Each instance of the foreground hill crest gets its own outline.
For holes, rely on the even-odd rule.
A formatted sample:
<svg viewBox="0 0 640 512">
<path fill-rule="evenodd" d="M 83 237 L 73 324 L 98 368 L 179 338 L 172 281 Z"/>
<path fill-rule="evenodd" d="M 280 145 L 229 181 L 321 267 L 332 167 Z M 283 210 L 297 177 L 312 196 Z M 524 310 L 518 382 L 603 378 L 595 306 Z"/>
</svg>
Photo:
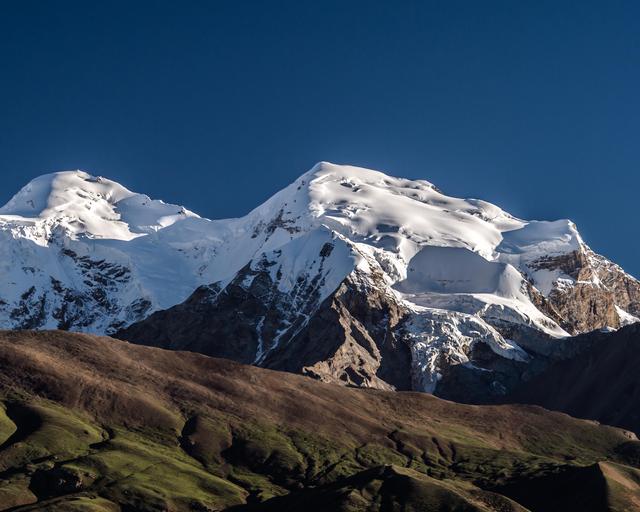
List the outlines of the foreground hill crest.
<svg viewBox="0 0 640 512">
<path fill-rule="evenodd" d="M 0 210 L 0 248 L 5 263 L 0 271 L 0 326 L 8 328 L 59 328 L 120 335 L 135 341 L 226 356 L 245 362 L 307 373 L 318 378 L 368 386 L 434 391 L 451 366 L 474 366 L 474 352 L 483 345 L 496 357 L 525 364 L 551 340 L 598 328 L 616 328 L 640 316 L 640 285 L 620 268 L 592 251 L 582 240 L 574 224 L 567 220 L 551 222 L 519 220 L 486 201 L 448 197 L 427 181 L 394 178 L 377 171 L 322 162 L 241 219 L 205 220 L 181 206 L 169 205 L 132 192 L 114 182 L 78 171 L 46 175 L 31 182 Z"/>
</svg>

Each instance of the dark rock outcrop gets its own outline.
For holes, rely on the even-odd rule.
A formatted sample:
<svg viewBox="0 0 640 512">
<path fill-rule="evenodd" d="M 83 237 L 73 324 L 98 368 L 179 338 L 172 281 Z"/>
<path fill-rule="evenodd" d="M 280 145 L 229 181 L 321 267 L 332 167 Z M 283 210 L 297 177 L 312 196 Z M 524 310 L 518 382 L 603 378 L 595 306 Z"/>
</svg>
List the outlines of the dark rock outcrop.
<svg viewBox="0 0 640 512">
<path fill-rule="evenodd" d="M 320 275 L 298 282 L 292 292 L 282 293 L 266 268 L 255 271 L 248 264 L 223 291 L 216 285 L 200 288 L 184 303 L 164 311 L 156 312 L 148 318 L 117 333 L 118 338 L 164 348 L 194 351 L 217 357 L 223 357 L 268 368 L 306 374 L 327 382 L 339 382 L 350 385 L 388 389 L 411 389 L 411 356 L 409 348 L 396 333 L 406 311 L 393 295 L 385 293 L 384 287 L 367 287 L 370 277 L 358 282 L 356 273 L 344 281 L 335 292 L 323 301 L 318 300 L 317 286 Z"/>
</svg>

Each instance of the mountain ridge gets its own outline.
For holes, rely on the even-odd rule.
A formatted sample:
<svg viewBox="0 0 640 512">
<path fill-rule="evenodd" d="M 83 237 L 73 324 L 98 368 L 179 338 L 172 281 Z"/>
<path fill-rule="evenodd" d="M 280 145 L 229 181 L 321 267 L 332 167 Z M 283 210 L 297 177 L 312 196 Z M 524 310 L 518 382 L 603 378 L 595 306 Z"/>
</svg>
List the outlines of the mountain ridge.
<svg viewBox="0 0 640 512">
<path fill-rule="evenodd" d="M 246 349 L 242 362 L 279 366 L 289 365 L 277 352 L 286 351 L 294 361 L 291 367 L 326 380 L 381 387 L 392 386 L 377 374 L 410 373 L 413 389 L 434 392 L 444 372 L 453 365 L 472 365 L 472 351 L 481 342 L 499 358 L 524 361 L 534 356 L 543 341 L 604 327 L 617 328 L 640 315 L 640 284 L 614 264 L 590 250 L 571 221 L 523 221 L 482 200 L 448 197 L 427 181 L 393 178 L 378 171 L 321 162 L 243 218 L 209 221 L 183 208 L 152 200 L 105 179 L 79 172 L 45 176 L 28 185 L 0 211 L 0 235 L 6 263 L 0 272 L 8 284 L 0 288 L 0 326 L 12 328 L 60 328 L 101 333 L 115 333 L 130 340 L 185 349 L 196 337 L 187 322 L 171 340 L 151 340 L 150 322 L 161 315 L 163 327 L 185 320 L 170 316 L 179 303 L 194 304 L 193 291 L 206 286 L 202 307 L 218 328 L 196 323 L 204 333 L 197 350 L 217 356 L 221 344 L 242 343 Z M 400 351 L 411 353 L 409 368 L 382 363 L 386 340 Z M 332 319 L 334 332 L 329 333 L 317 315 Z M 341 341 L 330 348 L 321 346 L 330 336 Z M 234 311 L 242 314 L 231 327 L 227 320 Z M 370 307 L 382 312 L 376 327 Z"/>
</svg>

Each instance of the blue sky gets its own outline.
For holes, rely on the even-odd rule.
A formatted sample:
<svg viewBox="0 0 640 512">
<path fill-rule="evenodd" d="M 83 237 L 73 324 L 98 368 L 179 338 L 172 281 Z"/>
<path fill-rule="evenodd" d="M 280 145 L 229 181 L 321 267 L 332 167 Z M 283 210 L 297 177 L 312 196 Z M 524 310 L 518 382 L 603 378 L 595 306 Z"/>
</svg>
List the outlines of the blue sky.
<svg viewBox="0 0 640 512">
<path fill-rule="evenodd" d="M 0 203 L 32 177 L 54 170 L 80 168 L 118 180 L 130 188 L 186 206 L 210 218 L 242 215 L 320 160 L 368 166 L 394 175 L 429 179 L 449 194 L 485 198 L 524 218 L 550 219 L 573 218 L 590 245 L 640 277 L 640 240 L 637 224 L 640 151 L 640 2 L 388 1 L 323 1 L 55 2 L 0 2 Z"/>
</svg>

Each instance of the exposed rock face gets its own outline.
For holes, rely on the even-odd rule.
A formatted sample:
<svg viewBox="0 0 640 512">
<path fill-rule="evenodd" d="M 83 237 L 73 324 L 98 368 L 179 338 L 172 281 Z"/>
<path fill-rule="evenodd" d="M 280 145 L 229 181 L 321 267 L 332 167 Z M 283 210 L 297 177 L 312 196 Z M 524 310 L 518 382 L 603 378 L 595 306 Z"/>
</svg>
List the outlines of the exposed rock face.
<svg viewBox="0 0 640 512">
<path fill-rule="evenodd" d="M 331 277 L 326 274 L 335 268 L 337 253 L 348 247 L 340 240 L 332 240 L 328 234 L 303 245 L 315 247 L 318 251 L 309 257 L 317 267 L 310 263 L 299 276 L 286 276 L 276 269 L 284 254 L 276 252 L 244 267 L 224 289 L 218 284 L 200 288 L 184 303 L 164 311 L 155 312 L 147 319 L 119 332 L 118 337 L 165 348 L 195 351 L 218 357 L 225 357 L 274 369 L 306 374 L 327 382 L 338 382 L 351 385 L 389 389 L 411 389 L 411 356 L 409 347 L 398 333 L 398 327 L 409 311 L 394 294 L 385 289 L 382 273 L 378 270 L 368 273 L 356 269 L 338 284 L 338 289 L 326 297 L 322 293 Z M 280 290 L 283 281 L 293 281 L 293 287 L 285 293 Z"/>
<path fill-rule="evenodd" d="M 628 322 L 628 317 L 625 313 L 634 316 L 640 315 L 640 283 L 626 273 L 618 266 L 592 251 L 582 244 L 579 249 L 565 255 L 541 258 L 528 266 L 535 270 L 559 271 L 570 277 L 572 282 L 560 282 L 551 291 L 548 296 L 549 301 L 562 317 L 566 331 L 576 334 L 606 327 L 618 328 Z"/>
<path fill-rule="evenodd" d="M 306 374 L 328 382 L 339 382 L 358 386 L 406 390 L 411 389 L 411 355 L 409 347 L 398 333 L 398 327 L 409 311 L 391 294 L 385 293 L 383 287 L 367 287 L 367 278 L 357 279 L 362 276 L 354 275 L 345 280 L 334 294 L 323 303 L 315 315 L 310 319 L 302 330 L 289 340 L 284 342 L 279 350 L 268 353 L 261 364 L 271 368 Z"/>
</svg>

